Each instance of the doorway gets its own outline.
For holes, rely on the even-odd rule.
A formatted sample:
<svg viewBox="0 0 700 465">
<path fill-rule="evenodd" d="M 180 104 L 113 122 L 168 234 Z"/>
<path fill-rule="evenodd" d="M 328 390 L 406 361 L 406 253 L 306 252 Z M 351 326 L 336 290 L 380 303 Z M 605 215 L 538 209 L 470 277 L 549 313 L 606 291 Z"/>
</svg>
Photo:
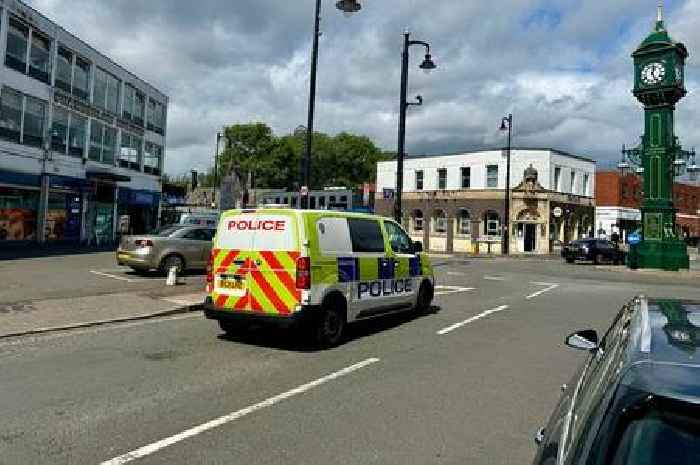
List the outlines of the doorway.
<svg viewBox="0 0 700 465">
<path fill-rule="evenodd" d="M 530 252 L 534 252 L 536 249 L 536 232 L 537 224 L 525 224 L 524 243 L 524 251 L 529 253 Z"/>
</svg>

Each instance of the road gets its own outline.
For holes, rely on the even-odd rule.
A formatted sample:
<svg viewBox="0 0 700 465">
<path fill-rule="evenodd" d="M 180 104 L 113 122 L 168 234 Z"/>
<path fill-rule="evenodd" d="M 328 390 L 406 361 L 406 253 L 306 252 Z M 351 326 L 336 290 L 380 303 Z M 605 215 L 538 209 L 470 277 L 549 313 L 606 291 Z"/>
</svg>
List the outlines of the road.
<svg viewBox="0 0 700 465">
<path fill-rule="evenodd" d="M 435 267 L 441 287 L 434 312 L 421 317 L 394 316 L 352 327 L 348 342 L 330 351 L 315 351 L 299 339 L 284 332 L 260 329 L 235 340 L 224 337 L 213 323 L 196 314 L 32 337 L 0 341 L 0 464 L 280 464 L 519 464 L 531 462 L 534 452 L 531 436 L 544 422 L 557 400 L 560 385 L 568 381 L 583 355 L 562 346 L 563 337 L 574 330 L 592 327 L 604 330 L 620 306 L 637 293 L 700 299 L 700 290 L 693 281 L 534 260 L 448 260 Z"/>
</svg>

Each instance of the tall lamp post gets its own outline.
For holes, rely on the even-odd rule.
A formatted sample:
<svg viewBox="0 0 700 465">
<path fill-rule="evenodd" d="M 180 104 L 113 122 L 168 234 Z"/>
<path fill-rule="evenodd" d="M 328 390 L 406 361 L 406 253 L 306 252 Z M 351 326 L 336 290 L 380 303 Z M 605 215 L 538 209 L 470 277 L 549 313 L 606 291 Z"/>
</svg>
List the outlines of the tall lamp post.
<svg viewBox="0 0 700 465">
<path fill-rule="evenodd" d="M 505 218 L 505 228 L 503 236 L 503 241 L 502 250 L 504 255 L 509 255 L 510 217 L 510 182 L 511 160 L 511 141 L 512 133 L 513 115 L 510 114 L 502 119 L 500 130 L 508 133 L 507 139 L 506 170 L 505 198 L 504 202 Z"/>
<path fill-rule="evenodd" d="M 426 51 L 424 60 L 419 67 L 425 72 L 428 73 L 437 68 L 430 53 L 430 46 L 427 42 L 411 40 L 409 32 L 404 32 L 404 44 L 402 56 L 400 107 L 398 137 L 397 164 L 396 197 L 395 195 L 394 214 L 395 220 L 401 224 L 402 214 L 403 169 L 405 154 L 405 142 L 406 114 L 408 107 L 413 105 L 418 106 L 423 105 L 423 97 L 417 96 L 415 102 L 407 102 L 409 51 L 410 47 L 414 45 L 419 45 L 425 47 Z"/>
<path fill-rule="evenodd" d="M 310 89 L 309 97 L 308 118 L 306 137 L 305 152 L 302 177 L 303 177 L 302 188 L 307 192 L 310 185 L 311 160 L 315 106 L 317 71 L 319 47 L 321 8 L 321 0 L 316 0 L 314 31 L 311 66 Z M 355 13 L 360 11 L 362 7 L 358 0 L 340 0 L 336 2 L 336 8 L 343 12 L 344 16 L 348 17 Z M 308 195 L 301 197 L 301 208 L 308 208 Z"/>
<path fill-rule="evenodd" d="M 214 187 L 212 195 L 212 200 L 211 204 L 212 208 L 216 208 L 216 191 L 219 185 L 218 160 L 219 156 L 220 144 L 221 139 L 223 135 L 222 132 L 218 131 L 217 136 L 216 148 L 214 156 Z"/>
</svg>

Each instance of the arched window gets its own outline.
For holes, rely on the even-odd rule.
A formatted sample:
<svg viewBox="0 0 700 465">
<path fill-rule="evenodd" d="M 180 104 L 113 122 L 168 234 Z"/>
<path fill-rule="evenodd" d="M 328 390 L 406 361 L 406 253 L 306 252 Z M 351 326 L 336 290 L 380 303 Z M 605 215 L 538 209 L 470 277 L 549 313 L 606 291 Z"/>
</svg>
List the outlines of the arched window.
<svg viewBox="0 0 700 465">
<path fill-rule="evenodd" d="M 418 232 L 422 232 L 424 228 L 424 216 L 422 210 L 414 210 L 412 213 L 412 227 L 413 231 Z"/>
<path fill-rule="evenodd" d="M 458 215 L 457 230 L 457 234 L 462 235 L 470 235 L 471 231 L 471 218 L 468 210 L 460 210 Z"/>
<path fill-rule="evenodd" d="M 496 212 L 491 210 L 486 212 L 484 216 L 485 226 L 485 234 L 488 236 L 501 236 L 501 222 L 499 214 Z"/>
<path fill-rule="evenodd" d="M 446 214 L 444 210 L 436 210 L 434 213 L 433 228 L 433 232 L 436 233 L 443 234 L 447 232 L 447 218 Z"/>
</svg>

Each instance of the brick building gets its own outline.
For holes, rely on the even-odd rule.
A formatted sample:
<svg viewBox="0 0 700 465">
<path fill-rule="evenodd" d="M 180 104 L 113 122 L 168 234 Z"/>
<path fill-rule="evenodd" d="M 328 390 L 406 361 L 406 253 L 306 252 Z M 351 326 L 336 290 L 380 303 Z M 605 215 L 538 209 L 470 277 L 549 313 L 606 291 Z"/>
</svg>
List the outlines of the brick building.
<svg viewBox="0 0 700 465">
<path fill-rule="evenodd" d="M 613 233 L 619 233 L 624 240 L 629 233 L 641 227 L 641 214 L 640 209 L 643 198 L 643 185 L 641 176 L 631 175 L 622 176 L 616 171 L 602 171 L 596 173 L 595 191 L 596 203 L 596 231 L 598 235 L 605 235 L 609 236 Z M 700 237 L 700 186 L 676 182 L 673 189 L 674 203 L 677 210 L 677 223 L 684 237 L 688 239 Z"/>
</svg>

